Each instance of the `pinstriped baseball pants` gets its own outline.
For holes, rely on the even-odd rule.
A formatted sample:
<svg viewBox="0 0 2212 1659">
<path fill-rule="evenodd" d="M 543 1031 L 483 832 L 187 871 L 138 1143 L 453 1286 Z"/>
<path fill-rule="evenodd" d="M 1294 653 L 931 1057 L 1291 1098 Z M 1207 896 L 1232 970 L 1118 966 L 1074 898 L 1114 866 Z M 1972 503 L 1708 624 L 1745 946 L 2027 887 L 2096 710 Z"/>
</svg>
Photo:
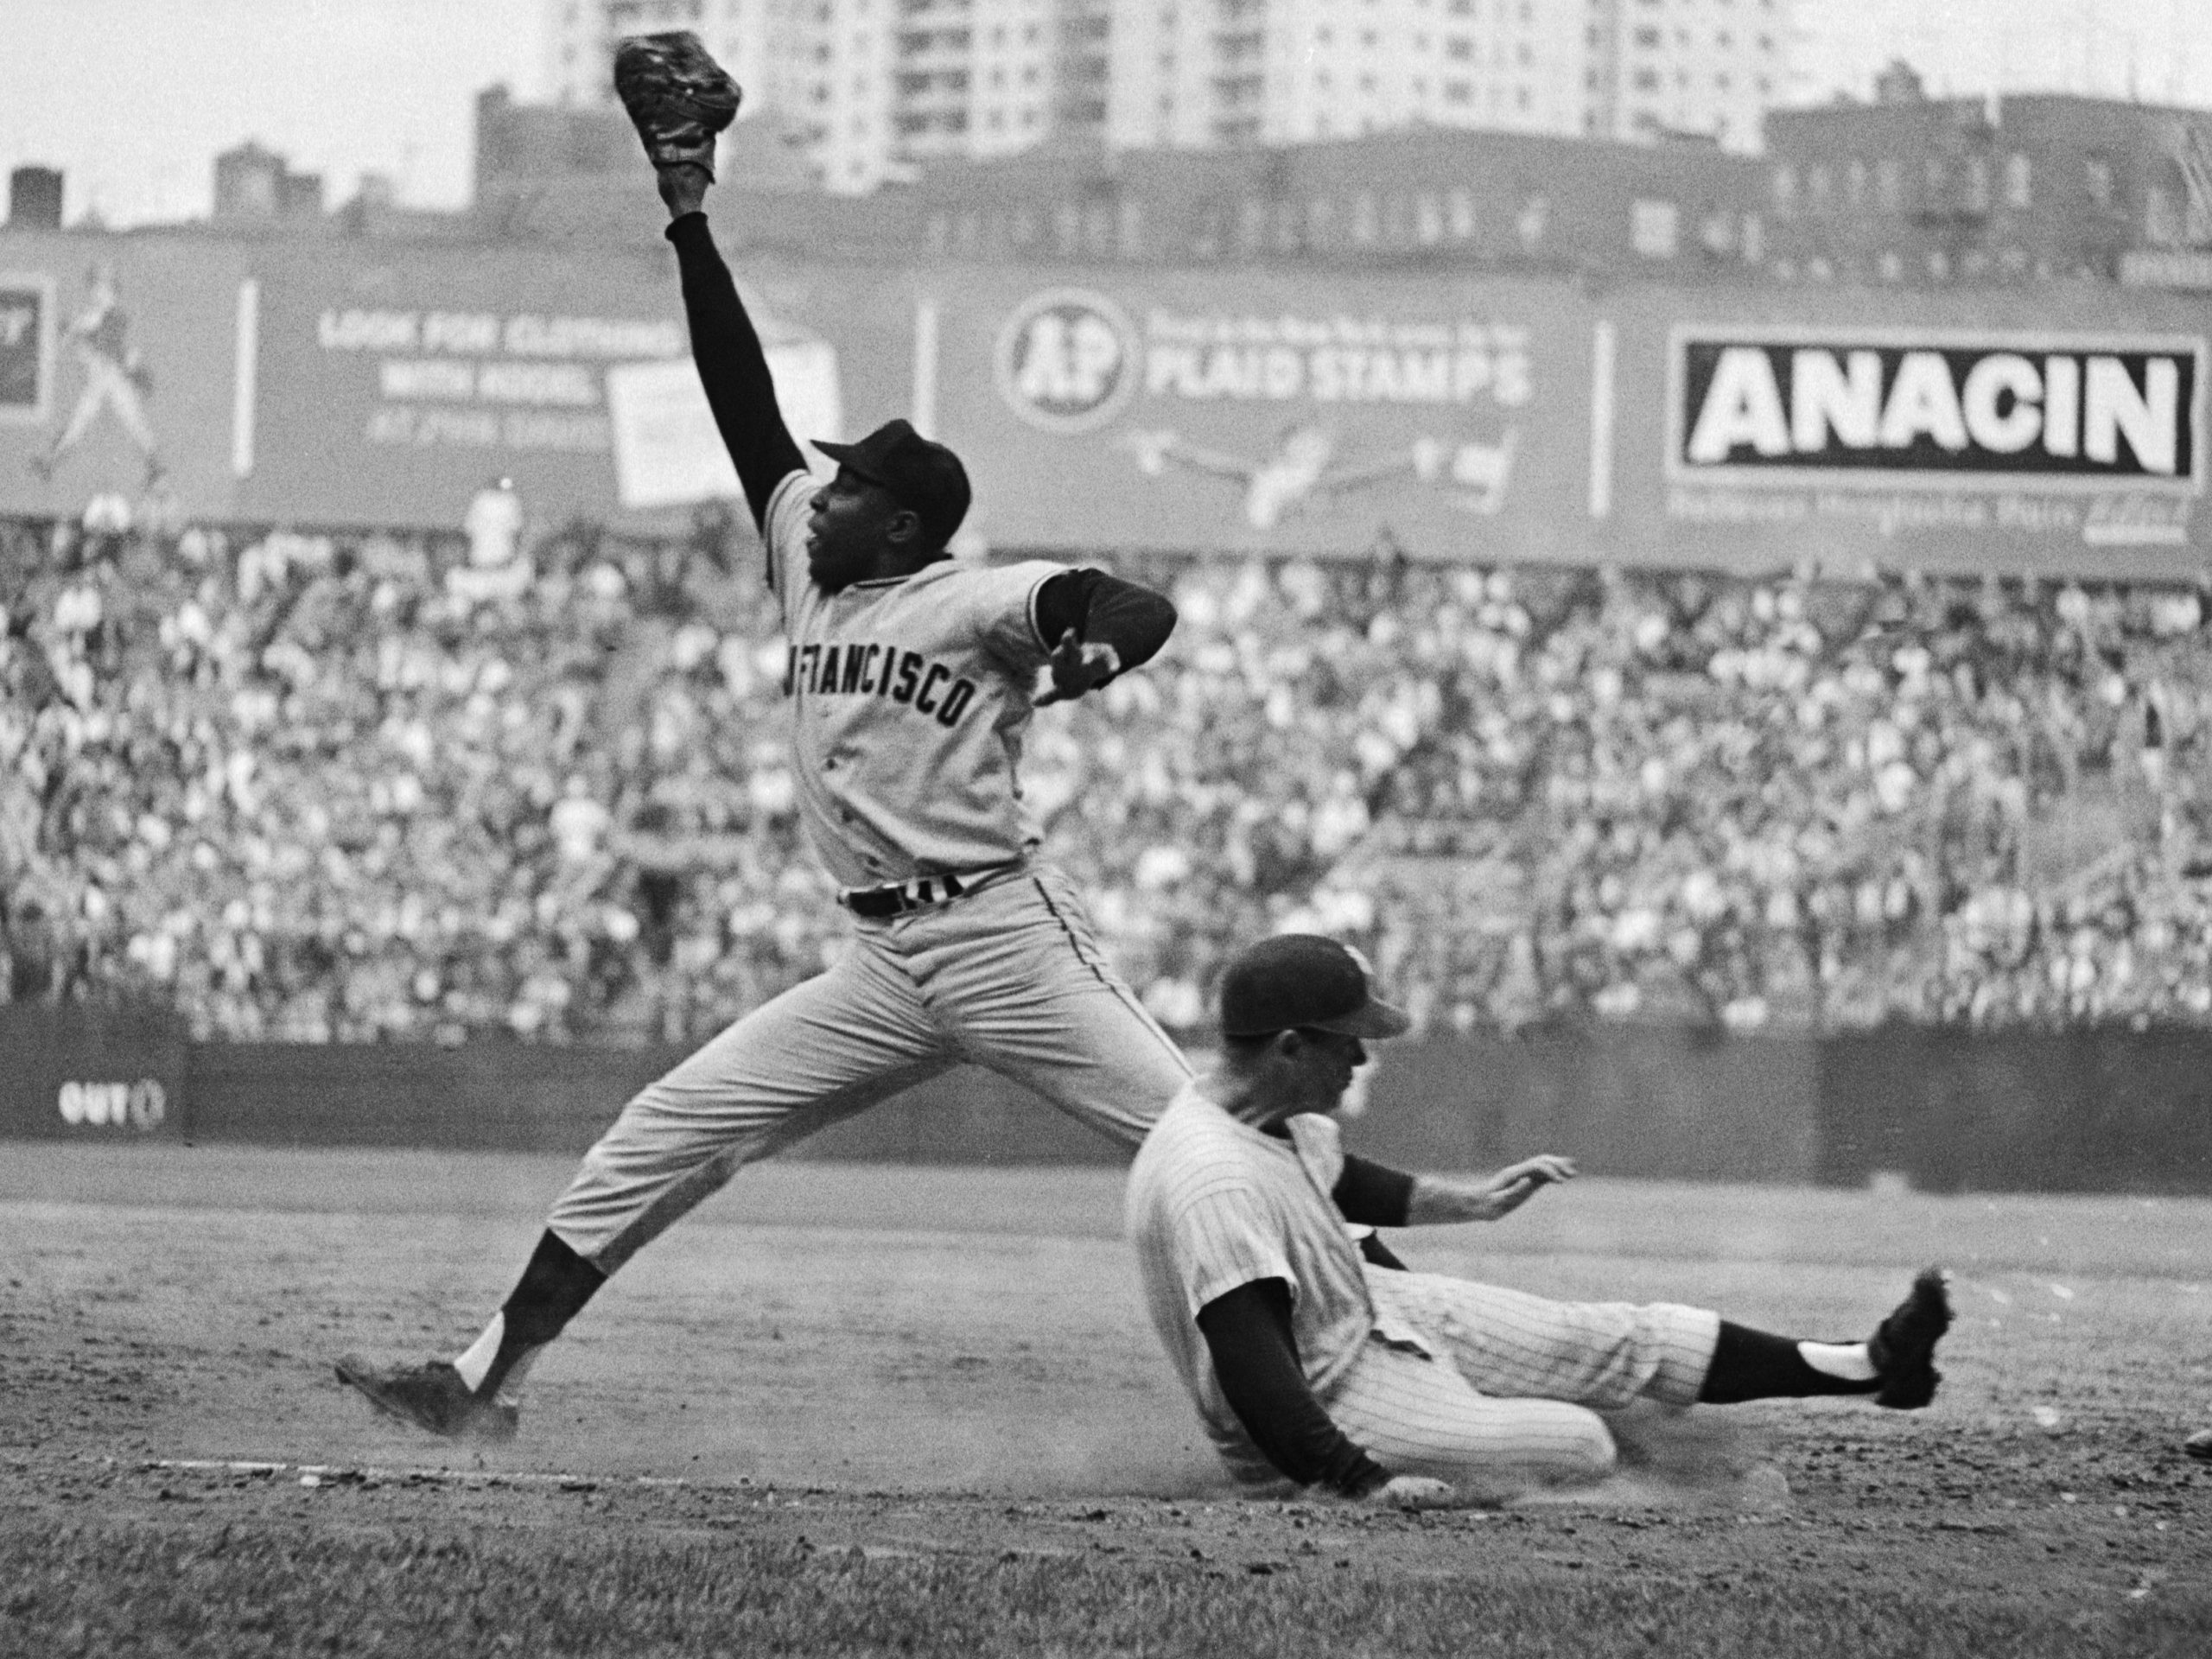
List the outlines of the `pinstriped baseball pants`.
<svg viewBox="0 0 2212 1659">
<path fill-rule="evenodd" d="M 957 900 L 880 922 L 860 921 L 855 948 L 835 967 L 751 1011 L 628 1102 L 550 1211 L 548 1228 L 608 1274 L 734 1177 L 736 1171 L 962 1062 L 978 1064 L 1026 1085 L 1085 1124 L 1132 1149 L 1192 1075 L 1187 1061 L 1107 962 L 1071 882 L 1052 867 L 1033 865 L 975 889 Z"/>
<path fill-rule="evenodd" d="M 1345 1433 L 1390 1471 L 1460 1481 L 1483 1478 L 1589 1478 L 1605 1473 L 1615 1461 L 1615 1444 L 1597 1411 L 1621 1409 L 1638 1396 L 1681 1407 L 1694 1403 L 1719 1338 L 1719 1314 L 1675 1304 L 1567 1303 L 1444 1275 L 1370 1269 L 1366 1277 L 1382 1321 L 1413 1327 L 1436 1351 L 1433 1358 L 1373 1334 L 1354 1363 L 1324 1395 L 1322 1403 Z"/>
</svg>

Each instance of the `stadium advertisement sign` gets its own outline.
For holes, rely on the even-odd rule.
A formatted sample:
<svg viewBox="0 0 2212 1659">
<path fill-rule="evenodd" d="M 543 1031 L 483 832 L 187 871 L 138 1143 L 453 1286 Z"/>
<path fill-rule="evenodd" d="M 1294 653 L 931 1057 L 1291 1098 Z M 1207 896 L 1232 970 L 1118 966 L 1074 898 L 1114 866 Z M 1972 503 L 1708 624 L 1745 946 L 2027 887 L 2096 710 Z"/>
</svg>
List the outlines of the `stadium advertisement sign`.
<svg viewBox="0 0 2212 1659">
<path fill-rule="evenodd" d="M 235 510 L 235 479 L 227 461 L 238 296 L 249 262 L 228 244 L 79 234 L 10 232 L 0 236 L 0 512 L 38 517 L 78 512 L 96 497 L 159 498 L 191 514 L 214 518 Z"/>
<path fill-rule="evenodd" d="M 464 248 L 188 235 L 10 234 L 0 234 L 0 513 L 73 516 L 106 494 L 180 518 L 323 526 L 459 528 L 471 498 L 494 477 L 512 478 L 532 531 L 578 517 L 632 524 L 664 523 L 737 487 L 692 370 L 673 255 L 658 241 L 583 257 L 538 248 Z M 745 286 L 796 428 L 807 436 L 843 435 L 846 404 L 903 413 L 912 362 L 912 304 L 903 283 L 872 271 L 746 270 Z"/>
<path fill-rule="evenodd" d="M 904 413 L 961 449 L 977 486 L 971 537 L 1001 550 L 1249 552 L 1724 567 L 1921 568 L 2196 579 L 2207 572 L 2206 330 L 2185 298 L 2120 288 L 1925 294 L 1770 288 L 1625 288 L 1595 296 L 1561 281 L 1295 272 L 791 264 L 734 261 L 799 435 L 847 435 Z M 528 538 L 575 518 L 664 527 L 736 486 L 690 365 L 673 254 L 657 241 L 600 251 L 16 232 L 0 233 L 0 513 L 73 515 L 102 494 L 153 502 L 190 518 L 454 529 L 488 480 L 514 480 Z"/>
<path fill-rule="evenodd" d="M 969 457 L 977 477 L 976 532 L 1002 546 L 1351 554 L 1388 546 L 1421 558 L 1574 556 L 1573 511 L 1580 505 L 1589 330 L 1585 303 L 1568 291 L 1532 283 L 1318 277 L 1305 273 L 1124 273 L 1063 282 L 979 272 L 944 320 L 939 362 L 941 434 Z"/>
<path fill-rule="evenodd" d="M 510 477 L 531 524 L 542 530 L 578 516 L 620 522 L 653 518 L 739 492 L 693 369 L 672 254 L 652 245 L 586 259 L 521 249 L 413 254 L 404 265 L 382 265 L 366 257 L 301 259 L 270 272 L 263 303 L 259 408 L 251 497 L 311 522 L 458 524 L 473 494 L 494 477 Z M 891 397 L 903 410 L 910 308 L 848 272 L 747 271 L 745 286 L 795 429 L 806 437 L 843 435 L 848 397 L 865 407 Z"/>
<path fill-rule="evenodd" d="M 2204 571 L 2207 339 L 2174 326 L 2177 315 L 2139 307 L 2092 306 L 2078 293 L 2024 317 L 1921 316 L 1898 327 L 1898 312 L 1930 309 L 1924 298 L 1857 296 L 1846 315 L 1777 321 L 1630 317 L 1623 358 L 1621 518 L 1603 534 L 1626 551 L 1674 562 L 1973 569 L 2182 578 Z M 1648 395 L 1659 419 L 1639 421 L 1631 413 Z M 1987 310 L 2027 311 L 2015 296 L 2005 296 Z"/>
</svg>

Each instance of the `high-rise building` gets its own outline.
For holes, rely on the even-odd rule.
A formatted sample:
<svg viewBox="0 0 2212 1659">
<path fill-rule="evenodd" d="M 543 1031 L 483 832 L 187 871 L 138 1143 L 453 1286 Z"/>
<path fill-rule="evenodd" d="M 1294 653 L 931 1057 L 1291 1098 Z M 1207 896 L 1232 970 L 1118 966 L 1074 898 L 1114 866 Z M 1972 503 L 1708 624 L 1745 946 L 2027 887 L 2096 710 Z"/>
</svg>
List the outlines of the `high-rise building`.
<svg viewBox="0 0 2212 1659">
<path fill-rule="evenodd" d="M 1758 149 L 1764 111 L 1787 99 L 1793 0 L 1582 0 L 1587 10 L 1583 32 L 1583 133 L 1641 143 L 1675 134 L 1711 137 L 1725 148 L 1748 153 Z"/>
<path fill-rule="evenodd" d="M 746 86 L 753 105 L 777 108 L 804 129 L 825 184 L 859 192 L 937 159 L 1011 155 L 1056 137 L 1116 149 L 1296 143 L 1422 125 L 1648 141 L 1694 134 L 1739 151 L 1757 149 L 1764 107 L 1783 96 L 1791 0 L 550 0 L 552 88 L 563 101 L 599 101 L 612 94 L 607 65 L 621 35 L 690 28 Z"/>
<path fill-rule="evenodd" d="M 1280 143 L 1344 137 L 1418 124 L 1561 133 L 1580 130 L 1583 0 L 1125 0 L 1111 11 L 1106 140 L 1114 147 L 1203 147 L 1253 142 Z"/>
</svg>

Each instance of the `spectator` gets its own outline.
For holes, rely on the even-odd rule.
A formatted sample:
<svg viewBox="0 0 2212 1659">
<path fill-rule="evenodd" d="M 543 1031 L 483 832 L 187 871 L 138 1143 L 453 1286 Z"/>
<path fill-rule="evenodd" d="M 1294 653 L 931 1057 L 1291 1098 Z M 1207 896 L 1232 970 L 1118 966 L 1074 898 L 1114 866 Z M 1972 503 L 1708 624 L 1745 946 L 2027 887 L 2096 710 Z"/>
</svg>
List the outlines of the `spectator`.
<svg viewBox="0 0 2212 1659">
<path fill-rule="evenodd" d="M 1358 942 L 1433 1029 L 1516 1028 L 1548 1018 L 1688 1020 L 1728 1028 L 1857 1027 L 1894 1017 L 1980 1026 L 2212 1020 L 2212 632 L 2197 588 L 1897 579 L 1877 584 L 1707 575 L 1154 558 L 1129 573 L 1174 593 L 1184 622 L 1162 664 L 1035 728 L 1025 772 L 1128 976 L 1164 1022 L 1193 1024 L 1231 942 L 1293 925 Z M 160 995 L 205 1035 L 451 1040 L 488 1030 L 555 1041 L 630 1035 L 691 1040 L 818 967 L 842 938 L 797 846 L 792 781 L 766 732 L 782 715 L 782 662 L 753 562 L 703 519 L 680 543 L 623 544 L 577 524 L 517 559 L 545 577 L 493 604 L 442 587 L 451 550 L 430 537 L 2 525 L 0 861 L 11 894 L 37 894 L 44 944 L 10 944 L 16 995 Z"/>
</svg>

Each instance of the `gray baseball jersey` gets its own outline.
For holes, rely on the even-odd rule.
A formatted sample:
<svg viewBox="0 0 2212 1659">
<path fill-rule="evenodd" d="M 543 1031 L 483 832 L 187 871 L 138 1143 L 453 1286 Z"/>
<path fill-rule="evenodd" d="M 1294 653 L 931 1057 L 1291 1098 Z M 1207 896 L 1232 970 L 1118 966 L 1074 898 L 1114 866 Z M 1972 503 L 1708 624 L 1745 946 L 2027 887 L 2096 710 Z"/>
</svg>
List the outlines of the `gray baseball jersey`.
<svg viewBox="0 0 2212 1659">
<path fill-rule="evenodd" d="M 983 869 L 1019 861 L 1040 841 L 1039 827 L 1022 799 L 1016 772 L 1036 675 L 1050 654 L 1034 615 L 1038 589 L 1067 567 L 1039 560 L 985 568 L 947 560 L 899 578 L 857 583 L 828 594 L 807 577 L 808 509 L 817 484 L 807 473 L 791 473 L 775 489 L 765 531 L 790 649 L 784 688 L 793 706 L 792 747 L 803 823 L 817 855 L 840 887 L 861 887 L 905 881 L 926 874 Z"/>
<path fill-rule="evenodd" d="M 548 1225 L 580 1254 L 610 1272 L 748 1163 L 964 1060 L 1012 1077 L 1109 1137 L 1133 1145 L 1191 1076 L 1182 1055 L 1107 961 L 1077 894 L 1062 874 L 1030 856 L 1039 835 L 1015 775 L 1036 673 L 1049 656 L 1034 618 L 1038 589 L 1065 567 L 1044 561 L 982 569 L 947 561 L 825 594 L 805 564 L 812 478 L 795 470 L 775 486 L 764 527 L 791 647 L 785 688 L 792 702 L 793 754 L 804 824 L 821 859 L 840 886 L 867 888 L 946 872 L 980 877 L 958 901 L 856 924 L 855 950 L 826 972 L 753 1010 L 630 1101 L 554 1209 Z"/>
</svg>

